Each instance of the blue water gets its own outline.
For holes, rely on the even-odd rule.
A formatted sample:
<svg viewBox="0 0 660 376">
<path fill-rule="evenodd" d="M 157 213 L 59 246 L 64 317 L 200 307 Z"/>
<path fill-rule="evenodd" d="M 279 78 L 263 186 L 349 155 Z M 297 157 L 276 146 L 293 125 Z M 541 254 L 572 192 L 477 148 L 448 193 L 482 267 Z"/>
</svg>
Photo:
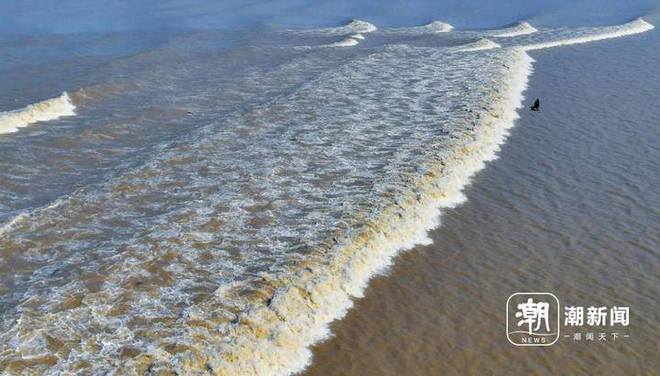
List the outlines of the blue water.
<svg viewBox="0 0 660 376">
<path fill-rule="evenodd" d="M 651 19 L 657 16 L 660 5 L 659 0 L 600 1 L 596 0 L 560 1 L 522 0 L 499 2 L 487 1 L 366 1 L 362 2 L 344 1 L 187 1 L 97 1 L 64 0 L 53 2 L 26 0 L 7 0 L 2 3 L 0 22 L 0 49 L 4 57 L 0 61 L 0 72 L 4 78 L 0 98 L 0 111 L 31 103 L 29 98 L 53 96 L 60 92 L 79 88 L 92 81 L 98 81 L 98 76 L 88 80 L 89 73 L 109 74 L 103 71 L 91 72 L 78 59 L 89 59 L 100 68 L 120 57 L 155 48 L 171 39 L 178 33 L 205 30 L 252 30 L 264 28 L 304 28 L 341 25 L 352 19 L 362 19 L 383 27 L 399 27 L 422 25 L 434 20 L 447 22 L 458 28 L 494 28 L 525 20 L 540 27 L 581 26 L 620 24 L 641 16 Z M 39 88 L 30 88 L 26 80 L 41 81 Z"/>
<path fill-rule="evenodd" d="M 653 21 L 658 15 L 660 4 L 658 0 L 601 1 L 597 0 L 557 1 L 522 0 L 499 2 L 487 1 L 366 1 L 362 2 L 344 1 L 249 1 L 88 1 L 66 0 L 52 2 L 28 0 L 7 0 L 2 3 L 0 22 L 0 49 L 4 57 L 0 61 L 0 72 L 3 82 L 0 97 L 0 110 L 12 109 L 32 103 L 31 99 L 52 97 L 63 91 L 70 91 L 99 80 L 98 76 L 110 74 L 102 68 L 121 57 L 156 48 L 170 40 L 179 33 L 203 30 L 252 30 L 264 28 L 303 28 L 341 25 L 352 19 L 363 19 L 382 27 L 416 26 L 435 20 L 447 22 L 458 28 L 488 28 L 499 27 L 524 20 L 541 27 L 582 26 L 621 24 L 643 15 Z M 89 70 L 88 65 L 96 65 L 95 71 Z M 40 81 L 38 88 L 29 82 Z"/>
<path fill-rule="evenodd" d="M 541 26 L 566 26 L 622 23 L 638 16 L 656 12 L 660 3 L 653 0 L 602 1 L 598 0 L 552 0 L 466 1 L 462 0 L 442 1 L 407 0 L 391 1 L 279 1 L 145 1 L 98 1 L 59 0 L 50 2 L 31 0 L 9 0 L 3 2 L 0 23 L 0 33 L 28 35 L 58 33 L 96 33 L 105 32 L 251 28 L 268 25 L 292 27 L 313 27 L 337 25 L 353 18 L 363 19 L 381 26 L 408 26 L 422 24 L 437 19 L 445 21 L 460 28 L 495 27 L 525 19 Z"/>
</svg>

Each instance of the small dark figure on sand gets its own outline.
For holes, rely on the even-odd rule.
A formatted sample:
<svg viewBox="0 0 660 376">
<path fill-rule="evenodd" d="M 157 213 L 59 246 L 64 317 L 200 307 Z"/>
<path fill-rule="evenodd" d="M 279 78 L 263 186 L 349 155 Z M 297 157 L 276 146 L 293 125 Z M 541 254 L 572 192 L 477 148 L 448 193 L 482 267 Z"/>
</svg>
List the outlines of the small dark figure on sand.
<svg viewBox="0 0 660 376">
<path fill-rule="evenodd" d="M 534 102 L 532 106 L 529 108 L 533 111 L 539 111 L 540 105 L 540 100 L 537 98 Z"/>
</svg>

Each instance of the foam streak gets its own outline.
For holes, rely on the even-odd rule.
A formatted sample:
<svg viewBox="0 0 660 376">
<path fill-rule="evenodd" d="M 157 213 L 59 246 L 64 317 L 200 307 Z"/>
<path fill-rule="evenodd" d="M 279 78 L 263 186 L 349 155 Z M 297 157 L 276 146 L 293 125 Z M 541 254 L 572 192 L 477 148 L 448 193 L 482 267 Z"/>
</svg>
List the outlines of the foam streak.
<svg viewBox="0 0 660 376">
<path fill-rule="evenodd" d="M 620 37 L 642 33 L 653 29 L 655 27 L 641 18 L 638 19 L 629 23 L 623 25 L 608 27 L 602 31 L 591 34 L 570 38 L 531 44 L 524 46 L 525 50 L 535 50 L 584 43 Z"/>
</svg>

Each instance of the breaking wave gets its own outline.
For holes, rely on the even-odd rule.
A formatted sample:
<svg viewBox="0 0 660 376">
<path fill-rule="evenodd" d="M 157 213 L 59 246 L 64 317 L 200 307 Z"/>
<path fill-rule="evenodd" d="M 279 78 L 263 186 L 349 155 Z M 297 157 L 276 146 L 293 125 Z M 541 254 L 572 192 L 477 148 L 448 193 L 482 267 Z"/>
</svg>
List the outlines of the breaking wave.
<svg viewBox="0 0 660 376">
<path fill-rule="evenodd" d="M 75 115 L 75 106 L 72 102 L 68 94 L 65 92 L 58 97 L 49 99 L 33 104 L 29 105 L 22 109 L 4 112 L 0 112 L 0 134 L 16 132 L 19 128 L 26 127 L 37 122 L 43 122 L 57 119 L 61 117 Z"/>
<path fill-rule="evenodd" d="M 577 31 L 567 30 L 562 33 L 559 33 L 558 38 L 554 40 L 534 42 L 528 44 L 522 43 L 524 48 L 528 50 L 535 50 L 575 44 L 579 44 L 631 35 L 645 32 L 653 29 L 655 27 L 641 18 L 639 18 L 631 22 L 625 24 L 600 28 L 585 28 Z"/>
<path fill-rule="evenodd" d="M 455 29 L 451 24 L 439 21 L 433 21 L 429 23 L 424 25 L 409 27 L 391 28 L 379 29 L 379 32 L 386 34 L 393 34 L 414 35 L 433 34 L 437 34 L 448 33 Z"/>
<path fill-rule="evenodd" d="M 327 35 L 344 35 L 343 39 L 330 43 L 321 45 L 318 47 L 352 47 L 358 45 L 361 41 L 365 39 L 365 34 L 371 33 L 377 30 L 376 26 L 366 21 L 358 20 L 353 20 L 343 26 L 318 29 L 300 30 L 296 30 L 295 33 Z M 313 46 L 302 46 L 303 49 L 311 48 Z"/>
<path fill-rule="evenodd" d="M 407 28 L 403 29 L 397 29 L 401 31 L 404 30 L 411 32 L 424 33 L 446 33 L 451 31 L 455 28 L 450 24 L 439 21 L 433 21 L 428 24 L 416 27 Z"/>
<path fill-rule="evenodd" d="M 229 345 L 217 367 L 228 374 L 239 374 L 250 368 L 256 374 L 287 374 L 301 370 L 309 364 L 312 355 L 307 347 L 329 336 L 329 323 L 343 316 L 352 305 L 352 298 L 361 297 L 370 278 L 386 269 L 399 252 L 419 244 L 429 244 L 428 231 L 438 226 L 441 209 L 453 207 L 465 201 L 462 190 L 474 174 L 483 168 L 486 162 L 495 158 L 496 154 L 517 117 L 516 109 L 522 105 L 523 94 L 531 68 L 532 59 L 521 50 L 515 50 L 508 53 L 509 72 L 497 78 L 501 86 L 495 103 L 484 108 L 474 132 L 466 139 L 456 143 L 455 149 L 433 165 L 411 185 L 411 190 L 398 198 L 394 204 L 384 209 L 379 218 L 367 223 L 363 232 L 353 238 L 344 240 L 331 252 L 321 268 L 313 268 L 308 271 L 303 270 L 274 293 L 268 305 L 254 307 L 239 315 L 239 322 L 244 324 L 231 328 Z"/>
<path fill-rule="evenodd" d="M 455 51 L 467 52 L 474 51 L 479 51 L 499 48 L 502 46 L 486 38 L 483 38 L 479 40 L 462 46 L 452 48 Z"/>
<path fill-rule="evenodd" d="M 539 31 L 527 22 L 520 22 L 515 25 L 508 28 L 498 30 L 494 32 L 493 37 L 503 38 L 506 37 L 513 37 L 523 35 L 531 34 Z"/>
<path fill-rule="evenodd" d="M 428 30 L 434 32 L 443 33 L 452 31 L 455 28 L 451 25 L 440 21 L 434 21 L 430 23 L 421 27 L 421 29 Z"/>
<path fill-rule="evenodd" d="M 364 40 L 366 38 L 361 34 L 354 34 L 340 41 L 325 45 L 322 47 L 351 47 L 356 45 L 359 44 L 360 40 Z"/>
<path fill-rule="evenodd" d="M 310 346 L 330 336 L 329 323 L 344 316 L 355 298 L 362 296 L 370 278 L 386 269 L 399 252 L 430 241 L 427 232 L 440 224 L 441 211 L 466 201 L 462 190 L 487 162 L 494 159 L 516 121 L 533 63 L 529 50 L 632 34 L 653 28 L 641 19 L 622 26 L 544 31 L 519 35 L 521 40 L 491 42 L 489 32 L 472 32 L 483 39 L 463 46 L 420 47 L 398 44 L 348 51 L 356 55 L 346 62 L 332 49 L 309 49 L 299 59 L 272 72 L 275 88 L 292 79 L 289 89 L 248 109 L 222 115 L 222 122 L 213 122 L 160 149 L 150 160 L 92 189 L 82 190 L 41 210 L 18 216 L 0 230 L 0 247 L 22 250 L 19 256 L 40 267 L 24 276 L 25 294 L 3 317 L 0 339 L 1 365 L 15 374 L 45 369 L 47 374 L 84 373 L 142 374 L 174 371 L 180 374 L 285 375 L 300 371 L 311 362 Z M 376 31 L 375 25 L 355 20 L 344 27 L 324 30 L 347 37 L 345 43 L 358 44 L 362 33 Z M 295 71 L 326 64 L 326 70 L 304 81 L 295 81 Z M 197 78 L 203 83 L 214 77 Z"/>
<path fill-rule="evenodd" d="M 328 34 L 348 34 L 357 33 L 361 34 L 370 33 L 376 31 L 377 27 L 373 24 L 366 21 L 356 19 L 351 21 L 345 25 L 337 27 L 326 28 L 311 30 L 307 30 L 307 32 L 314 32 Z"/>
</svg>

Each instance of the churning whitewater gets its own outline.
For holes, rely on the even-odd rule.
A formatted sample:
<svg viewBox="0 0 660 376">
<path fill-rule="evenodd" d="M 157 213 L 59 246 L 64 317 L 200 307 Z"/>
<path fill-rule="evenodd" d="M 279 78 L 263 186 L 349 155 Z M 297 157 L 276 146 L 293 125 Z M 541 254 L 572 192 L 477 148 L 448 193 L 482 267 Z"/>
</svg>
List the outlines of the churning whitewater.
<svg viewBox="0 0 660 376">
<path fill-rule="evenodd" d="M 66 184 L 53 191 L 37 186 L 31 200 L 19 200 L 26 173 L 52 180 L 50 169 L 19 158 L 0 172 L 2 279 L 0 365 L 10 373 L 61 374 L 142 374 L 168 370 L 181 374 L 286 375 L 303 370 L 311 360 L 309 346 L 330 336 L 328 324 L 344 315 L 375 274 L 385 271 L 399 251 L 430 242 L 426 231 L 438 226 L 441 210 L 464 202 L 463 188 L 497 153 L 517 117 L 533 62 L 527 51 L 642 33 L 654 27 L 641 19 L 623 25 L 568 29 L 538 29 L 525 22 L 498 30 L 459 30 L 439 21 L 417 27 L 382 30 L 365 21 L 352 21 L 347 26 L 312 30 L 285 30 L 256 36 L 233 50 L 213 51 L 209 46 L 219 38 L 212 34 L 181 36 L 155 51 L 126 58 L 115 66 L 145 66 L 131 77 L 132 83 L 105 83 L 95 88 L 123 88 L 116 94 L 74 107 L 67 95 L 0 115 L 3 138 L 24 137 L 40 128 L 40 150 L 56 150 L 71 171 Z M 76 118 L 96 119 L 95 124 L 68 123 L 67 132 L 57 133 L 48 127 L 24 127 L 37 121 L 61 121 L 76 111 Z M 84 172 L 101 170 L 94 181 L 83 180 Z M 176 125 L 157 133 L 153 124 L 169 123 Z M 81 159 L 75 146 L 95 151 Z M 225 65 L 238 70 L 230 76 L 222 73 Z M 197 56 L 190 46 L 205 46 Z"/>
<path fill-rule="evenodd" d="M 65 91 L 61 96 L 45 100 L 41 102 L 29 105 L 22 109 L 15 110 L 4 112 L 0 112 L 0 134 L 5 133 L 16 132 L 20 128 L 25 127 L 37 122 L 43 122 L 60 118 L 66 116 L 71 116 L 75 115 L 75 106 L 71 101 L 69 96 Z"/>
</svg>

